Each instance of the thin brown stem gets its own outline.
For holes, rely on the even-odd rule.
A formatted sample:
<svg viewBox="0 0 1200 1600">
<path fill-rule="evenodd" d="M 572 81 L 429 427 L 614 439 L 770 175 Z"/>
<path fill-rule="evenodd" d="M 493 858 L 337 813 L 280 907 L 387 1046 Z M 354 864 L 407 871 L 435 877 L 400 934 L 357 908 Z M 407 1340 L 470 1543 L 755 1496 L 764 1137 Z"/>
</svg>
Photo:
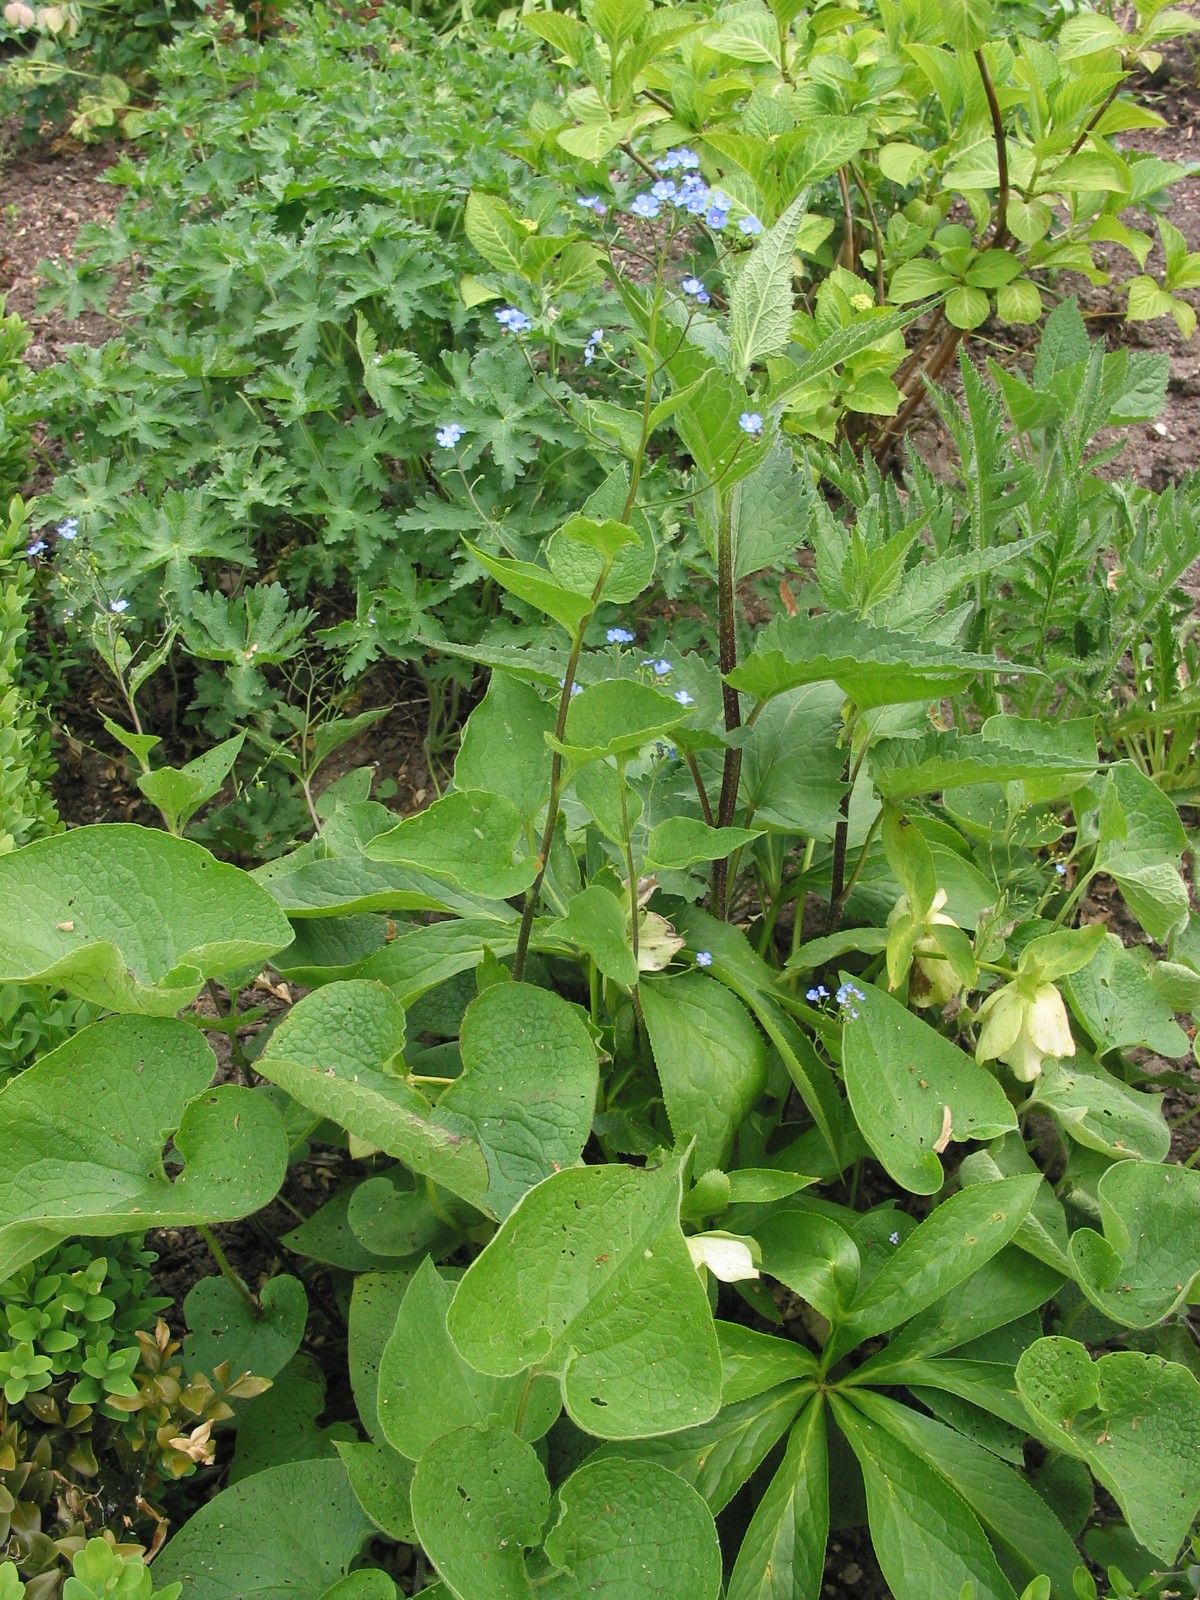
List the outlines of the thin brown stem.
<svg viewBox="0 0 1200 1600">
<path fill-rule="evenodd" d="M 851 165 L 850 170 L 866 207 L 872 231 L 876 257 L 875 268 L 876 302 L 881 306 L 886 303 L 886 285 L 884 273 L 884 245 L 882 233 L 877 214 L 869 190 L 856 166 Z"/>
<path fill-rule="evenodd" d="M 685 752 L 685 759 L 694 783 L 700 803 L 702 814 L 705 822 L 710 826 L 714 826 L 714 817 L 704 783 L 695 756 L 693 752 Z"/>
<path fill-rule="evenodd" d="M 837 177 L 842 201 L 844 236 L 839 254 L 845 266 L 853 273 L 857 270 L 854 230 L 854 218 L 849 185 L 845 166 L 837 168 Z"/>
</svg>

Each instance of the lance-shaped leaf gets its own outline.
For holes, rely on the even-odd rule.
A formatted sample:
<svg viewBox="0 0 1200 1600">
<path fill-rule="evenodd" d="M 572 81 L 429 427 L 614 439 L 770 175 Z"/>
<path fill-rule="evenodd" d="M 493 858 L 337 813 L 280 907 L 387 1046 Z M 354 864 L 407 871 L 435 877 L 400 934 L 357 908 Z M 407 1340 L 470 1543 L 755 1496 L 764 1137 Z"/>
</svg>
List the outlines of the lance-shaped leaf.
<svg viewBox="0 0 1200 1600">
<path fill-rule="evenodd" d="M 464 540 L 474 559 L 506 590 L 554 620 L 571 635 L 594 607 L 589 594 L 582 594 L 555 581 L 554 573 L 528 562 L 490 555 Z"/>
<path fill-rule="evenodd" d="M 526 1395 L 524 1374 L 499 1379 L 482 1374 L 465 1364 L 446 1330 L 446 1314 L 454 1290 L 427 1257 L 407 1290 L 380 1362 L 377 1401 L 379 1423 L 388 1442 L 404 1456 L 416 1461 L 441 1436 L 463 1427 L 481 1426 L 493 1418 L 528 1440 L 542 1437 L 560 1413 L 558 1390 L 550 1378 L 537 1379 Z"/>
<path fill-rule="evenodd" d="M 266 1205 L 276 1192 L 286 1170 L 287 1142 L 278 1110 L 260 1094 L 234 1085 L 208 1089 L 216 1059 L 196 1030 L 172 1018 L 113 1017 L 88 1027 L 0 1090 L 0 1278 L 5 1276 L 73 1234 L 105 1237 L 160 1226 L 178 1227 L 237 1219 Z M 173 1179 L 164 1169 L 163 1143 L 169 1137 L 185 1166 Z"/>
<path fill-rule="evenodd" d="M 1072 1541 L 1042 1496 L 1019 1474 L 983 1446 L 950 1427 L 888 1397 L 859 1386 L 853 1399 L 856 1407 L 918 1455 L 963 1497 L 994 1543 L 1013 1561 L 1026 1579 L 1045 1572 L 1051 1579 L 1054 1600 L 1076 1600 L 1072 1577 L 1080 1559 Z"/>
<path fill-rule="evenodd" d="M 964 1500 L 934 1469 L 886 1429 L 868 1422 L 854 1407 L 835 1395 L 832 1400 L 835 1417 L 854 1451 L 863 1472 L 872 1542 L 886 1581 L 896 1600 L 927 1600 L 930 1595 L 958 1596 L 967 1591 L 978 1600 L 1015 1600 L 1015 1592 L 1001 1570 L 981 1526 Z"/>
<path fill-rule="evenodd" d="M 44 984 L 62 989 L 112 1010 L 169 1016 L 194 999 L 206 978 L 262 962 L 291 941 L 291 928 L 276 903 L 245 872 L 217 861 L 197 844 L 133 825 L 107 824 L 73 829 L 0 858 L 0 981 Z"/>
<path fill-rule="evenodd" d="M 194 1600 L 284 1600 L 319 1600 L 347 1571 L 374 1529 L 358 1503 L 341 1460 L 295 1461 L 257 1473 L 220 1493 L 196 1511 L 155 1560 L 155 1587 L 181 1580 Z"/>
<path fill-rule="evenodd" d="M 725 1165 L 737 1130 L 766 1087 L 766 1043 L 742 1003 L 727 988 L 701 973 L 684 973 L 645 982 L 641 988 L 643 1010 L 671 1128 L 678 1145 L 695 1139 L 697 1172 Z"/>
<path fill-rule="evenodd" d="M 730 337 L 735 376 L 744 383 L 754 362 L 785 352 L 790 338 L 793 304 L 793 255 L 798 231 L 808 205 L 808 190 L 804 190 L 793 200 L 773 226 L 760 236 L 733 282 L 730 294 Z"/>
<path fill-rule="evenodd" d="M 1070 1251 L 1076 1279 L 1088 1298 L 1113 1320 L 1129 1327 L 1148 1328 L 1171 1314 L 1187 1299 L 1192 1283 L 1200 1272 L 1200 1171 L 1142 1161 L 1119 1161 L 1104 1173 L 1097 1188 L 1103 1234 L 1083 1227 L 1070 1236 Z"/>
<path fill-rule="evenodd" d="M 681 1162 L 675 1159 L 657 1168 L 591 1167 L 557 1173 L 525 1195 L 463 1278 L 447 1318 L 451 1335 L 465 1359 L 481 1372 L 504 1377 L 531 1367 L 560 1376 L 567 1412 L 585 1431 L 610 1439 L 669 1433 L 714 1416 L 720 1397 L 720 1361 L 708 1302 L 679 1227 Z"/>
<path fill-rule="evenodd" d="M 1069 1338 L 1041 1338 L 1026 1351 L 1017 1364 L 1016 1375 L 1020 1395 L 1049 1442 L 1067 1454 L 1082 1459 L 1119 1504 L 1137 1538 L 1161 1560 L 1172 1562 L 1200 1507 L 1200 1384 L 1186 1367 L 1142 1352 L 1124 1351 L 1102 1355 L 1094 1364 L 1085 1347 Z"/>
<path fill-rule="evenodd" d="M 435 1125 L 430 1102 L 390 1068 L 404 1044 L 404 1011 L 382 985 L 355 980 L 326 985 L 297 1004 L 274 1032 L 256 1063 L 256 1069 L 309 1109 L 337 1123 L 365 1145 L 383 1151 L 483 1209 L 489 1183 L 487 1162 L 476 1140 Z"/>
<path fill-rule="evenodd" d="M 979 1268 L 1013 1238 L 1029 1210 L 1041 1181 L 1040 1174 L 1006 1178 L 960 1191 L 935 1208 L 931 1215 L 899 1246 L 851 1309 L 854 1342 L 895 1327 L 925 1308 Z"/>
<path fill-rule="evenodd" d="M 858 1017 L 847 1017 L 843 1045 L 845 1078 L 850 1104 L 864 1137 L 894 1180 L 913 1193 L 934 1194 L 943 1186 L 944 1174 L 938 1152 L 950 1141 L 989 1139 L 1016 1127 L 1016 1115 L 997 1079 L 932 1028 L 874 985 L 867 984 L 853 1004 Z"/>
<path fill-rule="evenodd" d="M 598 1085 L 597 1054 L 580 1012 L 553 992 L 530 985 L 503 983 L 489 987 L 468 1007 L 461 1030 L 462 1075 L 442 1094 L 433 1116 L 439 1126 L 474 1139 L 485 1152 L 490 1176 L 486 1199 L 491 1214 L 505 1217 L 525 1192 L 552 1173 L 577 1163 L 590 1133 Z"/>
<path fill-rule="evenodd" d="M 1027 670 L 996 658 L 966 652 L 913 635 L 878 628 L 853 616 L 839 615 L 780 617 L 761 632 L 751 655 L 725 679 L 734 688 L 763 700 L 808 683 L 833 680 L 859 709 L 933 699 L 961 691 L 973 676 L 1018 672 Z"/>
<path fill-rule="evenodd" d="M 759 1502 L 741 1545 L 727 1593 L 727 1600 L 816 1600 L 821 1591 L 829 1526 L 828 1453 L 824 1409 L 820 1398 L 815 1398 L 793 1426 L 781 1464 Z"/>
<path fill-rule="evenodd" d="M 537 866 L 525 849 L 525 829 L 521 813 L 507 796 L 476 791 L 456 790 L 368 842 L 365 853 L 373 860 L 413 868 L 478 895 L 504 899 L 524 891 L 536 876 Z"/>
<path fill-rule="evenodd" d="M 969 785 L 1055 779 L 1083 782 L 1095 771 L 1096 762 L 1077 759 L 1068 753 L 1054 755 L 1029 749 L 1011 748 L 988 734 L 962 734 L 952 731 L 927 733 L 916 739 L 884 738 L 871 745 L 869 763 L 878 791 L 892 801 Z M 1007 664 L 993 663 L 993 670 L 1007 670 Z"/>
</svg>

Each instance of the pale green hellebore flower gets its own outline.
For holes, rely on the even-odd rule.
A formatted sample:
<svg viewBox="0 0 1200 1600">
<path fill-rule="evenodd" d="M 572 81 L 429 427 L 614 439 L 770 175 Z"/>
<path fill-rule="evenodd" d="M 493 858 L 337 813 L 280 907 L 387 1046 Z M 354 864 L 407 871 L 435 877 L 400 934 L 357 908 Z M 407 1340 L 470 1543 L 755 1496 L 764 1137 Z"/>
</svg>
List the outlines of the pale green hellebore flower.
<svg viewBox="0 0 1200 1600">
<path fill-rule="evenodd" d="M 748 1242 L 736 1236 L 714 1232 L 687 1237 L 686 1243 L 696 1269 L 708 1268 L 721 1282 L 734 1282 L 758 1278 L 759 1274 Z"/>
<path fill-rule="evenodd" d="M 1019 980 L 999 989 L 985 1000 L 978 1014 L 983 1023 L 976 1049 L 977 1062 L 998 1058 L 1009 1065 L 1020 1082 L 1030 1083 L 1040 1074 L 1045 1059 L 1071 1057 L 1076 1051 L 1065 1005 L 1056 986 L 1046 982 L 1032 989 L 1022 988 Z"/>
</svg>

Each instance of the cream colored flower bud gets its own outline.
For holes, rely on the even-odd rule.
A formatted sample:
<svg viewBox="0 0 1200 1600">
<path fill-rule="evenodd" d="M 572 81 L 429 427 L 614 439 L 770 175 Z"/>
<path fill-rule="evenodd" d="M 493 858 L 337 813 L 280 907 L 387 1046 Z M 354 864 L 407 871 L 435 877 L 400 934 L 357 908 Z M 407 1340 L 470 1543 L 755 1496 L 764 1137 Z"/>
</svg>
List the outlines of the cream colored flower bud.
<svg viewBox="0 0 1200 1600">
<path fill-rule="evenodd" d="M 707 1233 L 689 1237 L 686 1241 L 691 1258 L 698 1269 L 707 1267 L 721 1282 L 734 1282 L 757 1278 L 760 1274 L 754 1264 L 753 1256 L 747 1241 L 733 1236 L 717 1233 Z"/>
<path fill-rule="evenodd" d="M 983 1023 L 976 1050 L 976 1060 L 1000 1059 L 1009 1065 L 1020 1082 L 1031 1082 L 1041 1073 L 1044 1059 L 1071 1057 L 1076 1050 L 1065 1005 L 1056 985 L 1046 983 L 1027 993 L 1015 983 L 1006 986 L 987 998 L 979 1013 Z"/>
<path fill-rule="evenodd" d="M 35 14 L 31 7 L 22 0 L 11 0 L 5 5 L 3 14 L 6 21 L 13 27 L 27 28 L 35 26 Z"/>
</svg>

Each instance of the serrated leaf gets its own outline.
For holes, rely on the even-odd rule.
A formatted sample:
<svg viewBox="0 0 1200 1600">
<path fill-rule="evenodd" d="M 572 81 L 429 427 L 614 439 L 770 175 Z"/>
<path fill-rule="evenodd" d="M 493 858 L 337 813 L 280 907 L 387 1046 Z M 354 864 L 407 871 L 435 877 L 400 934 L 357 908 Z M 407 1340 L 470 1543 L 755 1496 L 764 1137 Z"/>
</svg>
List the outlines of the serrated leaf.
<svg viewBox="0 0 1200 1600">
<path fill-rule="evenodd" d="M 792 262 L 798 230 L 808 204 L 808 193 L 805 189 L 791 202 L 773 226 L 758 239 L 730 289 L 729 326 L 735 376 L 744 383 L 753 365 L 767 357 L 783 353 L 790 339 L 793 301 Z"/>
</svg>

